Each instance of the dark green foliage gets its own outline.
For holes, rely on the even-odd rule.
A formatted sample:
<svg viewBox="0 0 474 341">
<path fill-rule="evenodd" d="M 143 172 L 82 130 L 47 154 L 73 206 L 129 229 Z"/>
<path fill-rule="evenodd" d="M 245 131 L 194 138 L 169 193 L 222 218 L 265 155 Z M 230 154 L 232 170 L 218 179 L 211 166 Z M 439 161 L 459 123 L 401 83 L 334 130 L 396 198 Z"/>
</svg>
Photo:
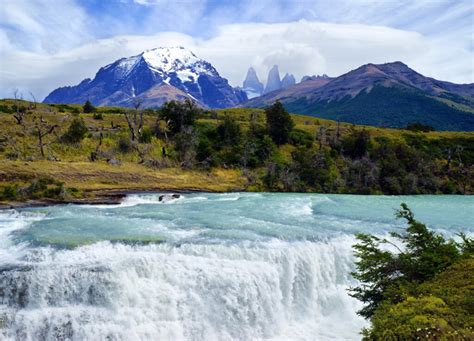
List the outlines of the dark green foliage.
<svg viewBox="0 0 474 341">
<path fill-rule="evenodd" d="M 125 136 L 122 136 L 118 139 L 117 144 L 118 149 L 121 153 L 125 153 L 124 154 L 129 152 L 133 149 L 132 148 L 131 142 L 129 138 Z"/>
<path fill-rule="evenodd" d="M 62 136 L 62 140 L 67 143 L 71 143 L 72 144 L 81 142 L 82 140 L 86 135 L 88 131 L 87 127 L 84 122 L 81 118 L 74 118 L 69 127 L 66 133 Z"/>
<path fill-rule="evenodd" d="M 432 127 L 431 126 L 420 123 L 410 123 L 412 124 L 408 124 L 405 129 L 408 130 L 415 132 L 428 132 L 436 130 Z"/>
<path fill-rule="evenodd" d="M 371 327 L 363 331 L 365 340 L 414 340 L 418 339 L 433 340 L 472 340 L 474 336 L 474 308 L 472 298 L 474 294 L 473 290 L 474 286 L 474 259 L 469 258 L 458 261 L 432 279 L 416 287 L 410 295 L 397 304 L 386 302 L 382 303 L 371 318 Z"/>
<path fill-rule="evenodd" d="M 32 182 L 24 191 L 28 198 L 35 199 L 48 198 L 57 199 L 61 199 L 63 195 L 64 191 L 64 187 L 62 182 L 53 179 L 48 177 L 41 177 L 32 181 Z"/>
<path fill-rule="evenodd" d="M 100 113 L 94 113 L 93 115 L 93 119 L 98 120 L 103 120 L 103 114 L 99 112 Z"/>
<path fill-rule="evenodd" d="M 288 142 L 290 133 L 294 126 L 293 122 L 290 115 L 279 101 L 277 101 L 271 106 L 265 109 L 266 121 L 268 132 L 273 141 L 278 145 L 284 144 Z"/>
<path fill-rule="evenodd" d="M 150 127 L 146 126 L 143 129 L 139 138 L 139 142 L 142 143 L 151 143 L 153 135 L 154 135 L 152 130 Z"/>
<path fill-rule="evenodd" d="M 217 129 L 217 133 L 220 141 L 225 145 L 229 146 L 233 146 L 237 145 L 241 143 L 242 135 L 239 124 L 230 116 L 225 116 L 223 121 L 218 125 Z"/>
<path fill-rule="evenodd" d="M 353 246 L 357 258 L 356 271 L 351 274 L 360 282 L 359 286 L 351 289 L 350 294 L 364 303 L 364 308 L 358 313 L 367 318 L 371 318 L 381 304 L 387 302 L 395 304 L 401 302 L 417 285 L 433 278 L 459 259 L 462 255 L 458 245 L 452 240 L 447 240 L 442 236 L 431 231 L 423 224 L 415 219 L 413 214 L 406 204 L 402 204 L 396 216 L 405 219 L 408 225 L 404 233 L 390 233 L 393 240 L 389 240 L 366 234 L 357 234 L 359 243 Z M 385 245 L 394 247 L 398 252 L 393 252 L 380 246 Z"/>
<path fill-rule="evenodd" d="M 292 153 L 292 163 L 291 168 L 294 173 L 301 182 L 300 187 L 300 191 L 307 191 L 308 187 L 318 192 L 332 192 L 335 183 L 333 178 L 335 174 L 331 171 L 333 162 L 328 153 L 324 151 L 317 150 L 300 147 Z"/>
<path fill-rule="evenodd" d="M 308 148 L 312 146 L 314 140 L 313 136 L 309 133 L 303 130 L 297 129 L 295 129 L 290 132 L 289 137 L 289 142 L 294 145 L 297 146 L 304 146 Z"/>
<path fill-rule="evenodd" d="M 92 113 L 96 111 L 96 109 L 88 99 L 83 106 L 83 112 L 86 113 Z"/>
<path fill-rule="evenodd" d="M 160 115 L 163 120 L 167 123 L 169 131 L 172 135 L 176 134 L 180 132 L 185 128 L 193 125 L 196 118 L 202 111 L 193 101 L 187 99 L 183 102 L 174 101 L 166 102 L 160 110 Z"/>
<path fill-rule="evenodd" d="M 370 133 L 364 129 L 360 130 L 354 130 L 347 136 L 342 139 L 341 143 L 341 147 L 343 154 L 352 158 L 360 158 L 366 156 L 371 146 Z"/>
<path fill-rule="evenodd" d="M 287 110 L 296 113 L 309 115 L 356 124 L 371 125 L 383 127 L 403 128 L 415 121 L 432 127 L 438 130 L 467 131 L 474 131 L 474 115 L 470 112 L 460 110 L 429 96 L 417 90 L 398 87 L 387 88 L 382 86 L 375 86 L 370 92 L 362 91 L 353 98 L 347 97 L 337 101 L 309 103 L 306 99 L 302 98 L 290 103 L 284 103 Z"/>
<path fill-rule="evenodd" d="M 3 113 L 11 114 L 15 113 L 15 110 L 11 107 L 7 105 L 0 105 L 0 112 L 5 112 Z"/>
<path fill-rule="evenodd" d="M 13 200 L 17 199 L 18 193 L 18 186 L 14 184 L 8 184 L 10 185 L 6 185 L 0 193 L 0 200 Z"/>
<path fill-rule="evenodd" d="M 39 177 L 31 180 L 29 184 L 21 188 L 18 184 L 11 184 L 4 187 L 0 192 L 0 200 L 15 200 L 48 199 L 63 200 L 66 192 L 63 183 L 49 177 Z"/>
</svg>

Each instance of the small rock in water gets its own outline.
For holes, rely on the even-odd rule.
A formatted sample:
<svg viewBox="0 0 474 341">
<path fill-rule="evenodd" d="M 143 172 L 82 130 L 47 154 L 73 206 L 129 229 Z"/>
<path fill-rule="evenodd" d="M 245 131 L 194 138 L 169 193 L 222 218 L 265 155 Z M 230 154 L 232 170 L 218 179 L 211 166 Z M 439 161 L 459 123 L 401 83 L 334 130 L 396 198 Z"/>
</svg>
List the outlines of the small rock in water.
<svg viewBox="0 0 474 341">
<path fill-rule="evenodd" d="M 171 200 L 174 200 L 179 198 L 182 196 L 179 194 L 164 194 L 159 196 L 159 202 L 165 201 L 164 202 Z"/>
</svg>

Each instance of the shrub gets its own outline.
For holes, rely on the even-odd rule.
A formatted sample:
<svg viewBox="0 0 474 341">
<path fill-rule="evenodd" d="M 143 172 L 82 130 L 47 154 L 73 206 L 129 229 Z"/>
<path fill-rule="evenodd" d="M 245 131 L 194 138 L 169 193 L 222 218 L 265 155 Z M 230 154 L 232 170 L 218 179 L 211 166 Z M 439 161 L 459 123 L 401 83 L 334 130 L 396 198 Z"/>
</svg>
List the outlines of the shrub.
<svg viewBox="0 0 474 341">
<path fill-rule="evenodd" d="M 103 118 L 104 118 L 102 113 L 98 112 L 100 113 L 94 113 L 93 115 L 93 119 L 96 120 L 103 120 Z"/>
<path fill-rule="evenodd" d="M 117 144 L 118 150 L 122 153 L 127 153 L 131 151 L 132 147 L 131 142 L 129 138 L 124 136 L 121 136 L 118 141 Z"/>
<path fill-rule="evenodd" d="M 153 135 L 153 132 L 151 128 L 147 126 L 146 125 L 143 129 L 141 134 L 139 138 L 139 142 L 142 143 L 151 143 Z"/>
<path fill-rule="evenodd" d="M 431 126 L 420 123 L 416 122 L 418 123 L 412 123 L 407 125 L 405 129 L 408 130 L 415 132 L 426 132 L 435 131 L 435 129 Z"/>
<path fill-rule="evenodd" d="M 67 132 L 62 136 L 63 141 L 67 142 L 68 143 L 78 143 L 82 141 L 88 131 L 88 130 L 84 122 L 81 118 L 74 118 L 69 127 Z"/>
<path fill-rule="evenodd" d="M 25 190 L 25 192 L 29 198 L 33 199 L 48 198 L 61 198 L 64 191 L 63 183 L 59 181 L 49 177 L 39 177 L 32 182 Z"/>
<path fill-rule="evenodd" d="M 3 190 L 0 194 L 0 200 L 14 200 L 17 198 L 18 194 L 18 186 L 16 185 L 6 185 L 3 189 Z"/>
<path fill-rule="evenodd" d="M 289 142 L 294 145 L 297 146 L 304 146 L 308 147 L 308 148 L 312 146 L 314 140 L 313 136 L 309 133 L 303 130 L 297 129 L 295 129 L 289 133 Z"/>
</svg>

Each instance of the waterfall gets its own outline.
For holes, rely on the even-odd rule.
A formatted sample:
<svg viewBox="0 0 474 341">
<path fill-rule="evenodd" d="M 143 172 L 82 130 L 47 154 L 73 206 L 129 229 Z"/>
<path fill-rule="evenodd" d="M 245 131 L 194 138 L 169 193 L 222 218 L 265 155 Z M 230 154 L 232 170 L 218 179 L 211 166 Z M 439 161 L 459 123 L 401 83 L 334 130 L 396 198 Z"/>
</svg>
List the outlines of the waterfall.
<svg viewBox="0 0 474 341">
<path fill-rule="evenodd" d="M 357 338 L 357 331 L 364 322 L 354 314 L 359 305 L 345 293 L 350 281 L 349 274 L 352 262 L 350 246 L 354 240 L 350 236 L 318 242 L 284 242 L 223 244 L 207 245 L 186 244 L 178 247 L 166 245 L 133 246 L 103 242 L 70 250 L 38 249 L 26 257 L 27 261 L 0 269 L 0 318 L 3 328 L 0 335 L 7 339 L 38 340 L 69 339 L 75 340 L 94 339 L 127 340 L 146 339 L 175 340 L 221 340 L 286 339 L 294 337 L 305 339 Z"/>
</svg>

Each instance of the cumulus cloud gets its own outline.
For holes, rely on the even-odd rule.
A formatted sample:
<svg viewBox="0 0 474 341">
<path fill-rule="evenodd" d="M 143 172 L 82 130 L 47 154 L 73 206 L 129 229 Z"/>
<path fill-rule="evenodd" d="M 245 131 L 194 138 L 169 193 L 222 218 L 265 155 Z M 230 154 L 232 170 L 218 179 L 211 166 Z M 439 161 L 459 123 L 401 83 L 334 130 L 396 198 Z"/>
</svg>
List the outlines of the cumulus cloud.
<svg viewBox="0 0 474 341">
<path fill-rule="evenodd" d="M 125 35 L 86 42 L 77 47 L 50 52 L 46 51 L 22 51 L 14 48 L 2 50 L 1 71 L 1 97 L 10 96 L 12 88 L 18 88 L 25 92 L 32 91 L 39 97 L 43 97 L 56 87 L 76 84 L 85 78 L 93 78 L 96 71 L 101 67 L 122 57 L 135 55 L 145 50 L 160 46 L 173 46 L 180 45 L 191 49 L 199 56 L 211 62 L 224 77 L 228 78 L 232 85 L 240 85 L 249 66 L 254 66 L 261 80 L 266 81 L 267 72 L 273 64 L 278 64 L 282 73 L 293 73 L 298 79 L 304 75 L 325 73 L 336 76 L 369 62 L 380 63 L 401 60 L 422 74 L 444 80 L 456 82 L 474 82 L 472 60 L 473 52 L 461 46 L 446 48 L 443 40 L 435 40 L 415 32 L 400 30 L 382 26 L 324 23 L 301 20 L 296 22 L 273 24 L 254 23 L 222 25 L 212 37 L 207 39 L 193 37 L 189 35 L 175 32 L 166 32 L 153 35 Z M 0 36 L 1 45 L 9 43 L 8 37 Z"/>
</svg>

